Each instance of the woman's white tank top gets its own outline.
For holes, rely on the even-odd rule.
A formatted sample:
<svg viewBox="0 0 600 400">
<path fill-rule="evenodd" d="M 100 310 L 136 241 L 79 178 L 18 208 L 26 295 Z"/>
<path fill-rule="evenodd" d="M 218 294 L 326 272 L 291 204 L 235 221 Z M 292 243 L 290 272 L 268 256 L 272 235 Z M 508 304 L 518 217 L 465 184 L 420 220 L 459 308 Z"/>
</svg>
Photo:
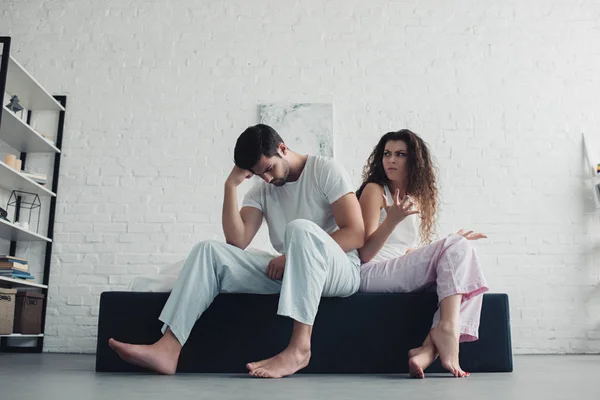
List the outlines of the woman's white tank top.
<svg viewBox="0 0 600 400">
<path fill-rule="evenodd" d="M 370 262 L 377 262 L 399 257 L 405 254 L 407 249 L 411 248 L 414 249 L 418 247 L 418 243 L 420 222 L 420 217 L 417 213 L 408 216 L 397 225 L 382 248 Z M 393 197 L 387 185 L 385 185 L 384 190 L 389 204 L 393 203 Z M 383 207 L 380 211 L 379 226 L 385 220 L 387 213 Z"/>
</svg>

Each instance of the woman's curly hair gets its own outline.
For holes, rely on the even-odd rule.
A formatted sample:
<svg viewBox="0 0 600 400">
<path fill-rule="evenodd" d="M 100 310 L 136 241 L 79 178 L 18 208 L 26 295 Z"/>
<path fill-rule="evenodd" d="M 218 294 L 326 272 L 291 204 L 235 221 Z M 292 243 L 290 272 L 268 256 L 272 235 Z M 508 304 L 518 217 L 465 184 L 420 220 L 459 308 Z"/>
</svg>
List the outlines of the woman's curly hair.
<svg viewBox="0 0 600 400">
<path fill-rule="evenodd" d="M 362 184 L 355 194 L 359 199 L 366 185 L 371 182 L 376 183 L 383 187 L 389 183 L 388 179 L 383 166 L 383 155 L 387 141 L 404 141 L 407 145 L 407 153 L 408 179 L 407 194 L 414 198 L 419 208 L 421 218 L 420 233 L 420 239 L 423 244 L 431 243 L 436 230 L 436 222 L 439 203 L 437 183 L 437 168 L 434 164 L 428 145 L 415 133 L 407 129 L 403 129 L 395 132 L 389 132 L 382 136 L 369 157 L 363 169 Z"/>
</svg>

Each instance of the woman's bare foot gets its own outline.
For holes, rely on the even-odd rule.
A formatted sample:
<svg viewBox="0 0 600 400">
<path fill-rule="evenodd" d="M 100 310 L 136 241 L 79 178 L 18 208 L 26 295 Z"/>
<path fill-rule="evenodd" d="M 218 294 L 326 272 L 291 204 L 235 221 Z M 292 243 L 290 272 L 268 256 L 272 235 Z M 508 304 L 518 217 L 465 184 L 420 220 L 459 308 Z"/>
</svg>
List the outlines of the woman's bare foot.
<svg viewBox="0 0 600 400">
<path fill-rule="evenodd" d="M 435 348 L 432 343 L 431 345 L 424 345 L 414 349 L 410 350 L 408 354 L 409 360 L 408 364 L 409 366 L 409 376 L 412 378 L 424 379 L 424 372 L 431 364 L 437 357 L 437 353 Z"/>
<path fill-rule="evenodd" d="M 430 334 L 434 344 L 438 351 L 442 365 L 445 369 L 452 373 L 454 377 L 465 377 L 470 375 L 470 374 L 462 370 L 459 363 L 459 339 L 460 333 L 458 327 L 451 323 L 441 321 L 437 326 L 432 329 Z"/>
<path fill-rule="evenodd" d="M 156 372 L 162 374 L 170 375 L 175 374 L 177 366 L 180 350 L 159 342 L 152 345 L 135 345 L 119 342 L 111 338 L 108 345 L 125 361 L 131 364 L 139 366 Z"/>
<path fill-rule="evenodd" d="M 246 366 L 252 376 L 264 378 L 279 378 L 291 375 L 307 366 L 309 362 L 311 354 L 310 349 L 288 347 L 283 351 L 274 357 L 257 362 L 249 363 Z"/>
</svg>

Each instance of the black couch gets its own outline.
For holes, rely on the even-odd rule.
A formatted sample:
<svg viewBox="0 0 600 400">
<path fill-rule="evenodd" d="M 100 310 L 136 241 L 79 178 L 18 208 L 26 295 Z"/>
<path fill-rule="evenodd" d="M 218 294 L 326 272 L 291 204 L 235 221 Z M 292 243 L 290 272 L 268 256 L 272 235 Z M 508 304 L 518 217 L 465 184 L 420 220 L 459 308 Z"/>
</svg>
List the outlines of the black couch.
<svg viewBox="0 0 600 400">
<path fill-rule="evenodd" d="M 312 357 L 309 365 L 301 373 L 407 373 L 407 350 L 421 345 L 430 328 L 433 315 L 437 307 L 436 293 L 400 294 L 358 293 L 348 298 L 323 298 L 314 326 L 312 341 Z M 246 373 L 245 364 L 275 355 L 286 347 L 291 333 L 292 320 L 276 315 L 279 295 L 221 294 L 213 303 L 196 324 L 180 356 L 178 372 L 216 373 Z M 125 363 L 107 346 L 109 338 L 131 343 L 150 344 L 161 338 L 161 324 L 157 319 L 169 293 L 117 292 L 106 292 L 101 294 L 97 347 L 96 372 L 139 372 L 140 368 Z M 484 294 L 479 340 L 460 345 L 460 362 L 463 369 L 470 372 L 509 372 L 513 370 L 508 296 L 504 294 Z M 443 372 L 438 359 L 426 372 Z"/>
</svg>

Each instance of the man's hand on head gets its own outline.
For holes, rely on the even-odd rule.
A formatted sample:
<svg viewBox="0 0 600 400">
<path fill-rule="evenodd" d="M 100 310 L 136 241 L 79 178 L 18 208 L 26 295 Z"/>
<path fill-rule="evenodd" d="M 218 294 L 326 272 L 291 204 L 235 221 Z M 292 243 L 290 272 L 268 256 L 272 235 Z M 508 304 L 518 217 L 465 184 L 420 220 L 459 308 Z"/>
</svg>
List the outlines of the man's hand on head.
<svg viewBox="0 0 600 400">
<path fill-rule="evenodd" d="M 232 185 L 236 187 L 240 185 L 244 180 L 249 179 L 254 175 L 251 171 L 240 168 L 236 165 L 235 165 L 232 170 L 226 181 L 226 184 Z"/>
</svg>

